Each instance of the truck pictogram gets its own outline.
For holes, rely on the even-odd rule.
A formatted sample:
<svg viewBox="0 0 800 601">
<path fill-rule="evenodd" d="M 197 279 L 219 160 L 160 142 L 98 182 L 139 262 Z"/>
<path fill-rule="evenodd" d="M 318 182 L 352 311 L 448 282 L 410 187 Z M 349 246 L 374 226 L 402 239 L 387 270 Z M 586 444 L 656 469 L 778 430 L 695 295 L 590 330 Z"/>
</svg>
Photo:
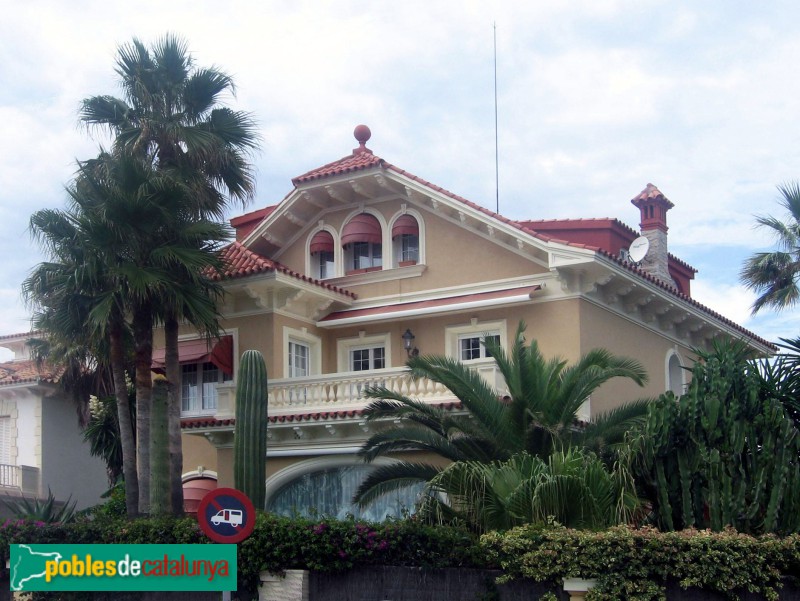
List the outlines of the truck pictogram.
<svg viewBox="0 0 800 601">
<path fill-rule="evenodd" d="M 236 527 L 243 525 L 243 511 L 234 509 L 222 509 L 209 519 L 214 526 L 224 523 Z"/>
</svg>

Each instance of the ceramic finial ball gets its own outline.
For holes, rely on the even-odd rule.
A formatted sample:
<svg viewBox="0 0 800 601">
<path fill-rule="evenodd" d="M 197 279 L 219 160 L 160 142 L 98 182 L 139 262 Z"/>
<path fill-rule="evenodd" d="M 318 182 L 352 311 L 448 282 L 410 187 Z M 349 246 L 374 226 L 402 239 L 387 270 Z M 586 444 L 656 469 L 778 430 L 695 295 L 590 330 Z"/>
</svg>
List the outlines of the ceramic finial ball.
<svg viewBox="0 0 800 601">
<path fill-rule="evenodd" d="M 368 126 L 362 124 L 355 127 L 354 136 L 360 145 L 364 146 L 371 136 L 371 132 Z"/>
</svg>

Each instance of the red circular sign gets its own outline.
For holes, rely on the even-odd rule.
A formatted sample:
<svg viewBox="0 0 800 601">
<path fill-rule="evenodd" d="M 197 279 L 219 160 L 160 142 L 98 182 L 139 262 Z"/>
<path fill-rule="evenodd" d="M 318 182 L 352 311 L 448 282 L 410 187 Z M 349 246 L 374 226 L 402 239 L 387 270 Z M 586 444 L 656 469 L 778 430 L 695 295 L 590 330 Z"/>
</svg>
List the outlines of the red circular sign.
<svg viewBox="0 0 800 601">
<path fill-rule="evenodd" d="M 254 531 L 256 516 L 255 509 L 251 501 L 244 493 L 232 488 L 218 488 L 208 492 L 201 500 L 197 512 L 197 518 L 200 526 L 204 533 L 212 540 L 219 543 L 237 543 L 247 538 Z"/>
</svg>

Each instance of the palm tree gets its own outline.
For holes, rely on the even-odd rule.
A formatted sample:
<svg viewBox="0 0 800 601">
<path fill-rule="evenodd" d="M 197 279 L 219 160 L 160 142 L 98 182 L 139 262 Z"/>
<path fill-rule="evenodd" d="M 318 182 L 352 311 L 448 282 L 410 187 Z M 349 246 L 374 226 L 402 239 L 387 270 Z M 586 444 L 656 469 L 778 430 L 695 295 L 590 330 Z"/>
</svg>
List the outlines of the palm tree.
<svg viewBox="0 0 800 601">
<path fill-rule="evenodd" d="M 40 343 L 40 354 L 61 365 L 74 365 L 71 371 L 95 372 L 108 368 L 111 372 L 118 414 L 128 516 L 138 515 L 138 483 L 133 426 L 130 420 L 129 400 L 125 378 L 125 352 L 124 340 L 126 327 L 123 316 L 123 289 L 112 274 L 102 236 L 80 208 L 84 186 L 75 183 L 67 189 L 73 205 L 66 211 L 44 209 L 33 214 L 30 221 L 33 235 L 45 249 L 51 260 L 37 266 L 23 284 L 23 297 L 33 310 L 32 327 L 45 335 L 46 351 Z M 105 389 L 94 388 L 94 394 L 105 394 Z M 87 390 L 80 393 L 88 399 Z M 92 317 L 103 314 L 102 320 Z"/>
<path fill-rule="evenodd" d="M 248 113 L 234 111 L 221 105 L 222 95 L 235 93 L 233 79 L 216 68 L 196 68 L 185 42 L 168 34 L 149 49 L 137 39 L 118 49 L 117 70 L 124 93 L 124 99 L 107 96 L 94 96 L 83 101 L 80 119 L 89 127 L 100 126 L 114 134 L 114 151 L 136 156 L 152 165 L 161 175 L 178 181 L 189 193 L 183 197 L 187 220 L 221 218 L 230 199 L 241 201 L 243 205 L 252 197 L 254 186 L 253 172 L 246 160 L 247 154 L 256 148 L 258 140 L 253 119 Z M 164 324 L 166 341 L 166 376 L 171 384 L 169 409 L 172 505 L 175 512 L 182 512 L 180 414 L 177 384 L 180 380 L 177 347 L 177 323 L 183 318 L 202 325 L 203 331 L 213 334 L 218 330 L 216 313 L 206 301 L 212 289 L 185 266 L 177 271 L 185 277 L 182 298 L 163 299 L 158 307 L 142 307 L 141 318 L 147 312 L 158 311 L 157 319 Z M 140 364 L 144 367 L 145 357 L 152 348 L 140 343 Z M 146 397 L 148 384 L 142 377 L 140 384 Z M 185 225 L 168 219 L 174 230 Z M 206 267 L 213 264 L 213 255 L 207 255 Z M 143 321 L 138 340 L 145 336 L 145 325 Z M 199 308 L 200 314 L 191 314 Z"/>
<path fill-rule="evenodd" d="M 798 284 L 800 277 L 800 184 L 795 182 L 778 186 L 781 196 L 779 203 L 789 214 L 786 222 L 771 216 L 760 216 L 756 218 L 757 226 L 768 229 L 775 237 L 777 249 L 770 252 L 757 253 L 747 259 L 740 273 L 740 278 L 747 288 L 752 289 L 759 295 L 752 307 L 753 315 L 764 308 L 772 308 L 778 310 L 794 306 L 800 299 L 800 288 Z"/>
<path fill-rule="evenodd" d="M 113 156 L 104 153 L 82 166 L 82 173 L 90 192 L 81 198 L 81 209 L 100 223 L 109 237 L 107 241 L 115 250 L 113 271 L 125 287 L 124 305 L 132 325 L 135 353 L 137 404 L 137 464 L 139 472 L 139 510 L 146 513 L 150 502 L 149 477 L 151 472 L 149 431 L 152 382 L 151 371 L 154 321 L 166 314 L 182 314 L 199 329 L 216 333 L 218 318 L 215 301 L 220 287 L 204 275 L 204 270 L 218 265 L 218 251 L 227 238 L 227 227 L 195 215 L 188 199 L 192 190 L 179 180 L 162 176 L 150 164 L 130 155 Z"/>
<path fill-rule="evenodd" d="M 608 471 L 603 463 L 590 452 L 575 448 L 555 452 L 546 459 L 522 453 L 503 461 L 484 462 L 468 461 L 452 463 L 434 476 L 425 486 L 417 516 L 425 521 L 462 523 L 479 532 L 508 529 L 525 524 L 546 524 L 550 518 L 569 528 L 600 529 L 629 521 L 639 506 L 633 481 L 620 471 Z"/>
<path fill-rule="evenodd" d="M 506 382 L 508 396 L 503 397 L 478 374 L 459 361 L 443 356 L 413 356 L 407 363 L 412 377 L 428 379 L 446 386 L 462 404 L 465 413 L 457 413 L 412 399 L 382 387 L 368 388 L 365 397 L 373 399 L 365 411 L 368 420 L 399 420 L 399 424 L 376 433 L 363 445 L 359 453 L 368 463 L 378 457 L 405 451 L 419 451 L 434 454 L 451 462 L 475 461 L 482 463 L 507 460 L 520 452 L 545 458 L 555 451 L 574 446 L 602 450 L 622 442 L 625 431 L 641 420 L 646 412 L 647 401 L 637 401 L 597 419 L 590 428 L 576 428 L 576 414 L 583 403 L 601 385 L 616 377 L 628 378 L 641 386 L 648 380 L 641 364 L 631 359 L 616 357 L 602 349 L 591 350 L 572 366 L 557 358 L 546 360 L 535 341 L 526 346 L 524 334 L 525 324 L 521 322 L 508 355 L 492 337 L 481 341 L 495 361 Z M 443 471 L 440 466 L 407 462 L 398 462 L 376 468 L 359 487 L 355 499 L 357 503 L 412 484 L 429 481 Z"/>
</svg>

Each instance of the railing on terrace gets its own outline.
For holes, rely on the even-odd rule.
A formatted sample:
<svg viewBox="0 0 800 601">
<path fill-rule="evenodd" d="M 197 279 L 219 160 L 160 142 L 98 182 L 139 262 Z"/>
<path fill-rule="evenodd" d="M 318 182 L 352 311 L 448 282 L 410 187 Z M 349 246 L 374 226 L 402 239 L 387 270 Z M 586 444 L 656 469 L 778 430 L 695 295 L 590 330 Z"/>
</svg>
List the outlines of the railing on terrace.
<svg viewBox="0 0 800 601">
<path fill-rule="evenodd" d="M 8 464 L 0 464 L 0 489 L 13 489 L 30 494 L 39 495 L 41 487 L 41 473 L 38 467 L 24 465 L 20 466 Z"/>
<path fill-rule="evenodd" d="M 409 397 L 432 403 L 454 401 L 454 397 L 444 386 L 426 379 L 412 379 L 406 368 L 390 368 L 378 370 L 324 374 L 307 377 L 269 380 L 269 410 L 284 413 L 296 411 L 327 411 L 362 407 L 368 402 L 362 397 L 364 389 L 370 386 L 382 386 Z M 235 388 L 229 384 L 218 385 L 218 407 L 216 417 L 221 418 L 234 416 Z M 472 366 L 482 377 L 499 391 L 503 391 L 503 380 L 493 360 L 475 362 Z"/>
<path fill-rule="evenodd" d="M 6 464 L 0 464 L 0 486 L 7 488 L 20 488 L 20 477 L 21 471 L 19 466 Z"/>
</svg>

